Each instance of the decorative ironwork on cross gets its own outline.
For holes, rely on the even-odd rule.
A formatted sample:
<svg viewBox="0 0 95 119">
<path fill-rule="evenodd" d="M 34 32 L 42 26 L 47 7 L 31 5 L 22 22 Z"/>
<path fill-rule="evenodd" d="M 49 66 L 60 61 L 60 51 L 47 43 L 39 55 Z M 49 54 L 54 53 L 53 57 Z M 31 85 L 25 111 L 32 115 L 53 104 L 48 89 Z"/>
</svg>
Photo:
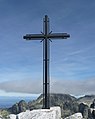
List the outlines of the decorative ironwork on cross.
<svg viewBox="0 0 95 119">
<path fill-rule="evenodd" d="M 49 28 L 49 19 L 47 15 L 45 15 L 45 18 L 43 20 L 43 32 L 40 33 L 42 34 L 26 34 L 26 36 L 23 36 L 24 39 L 29 40 L 42 40 L 43 42 L 43 109 L 49 109 L 50 107 L 50 83 L 49 68 L 49 63 L 50 59 L 49 56 L 50 52 L 49 54 L 50 48 L 50 42 L 51 40 L 49 39 L 66 39 L 70 37 L 70 35 L 66 33 L 52 33 L 52 30 L 50 33 Z"/>
</svg>

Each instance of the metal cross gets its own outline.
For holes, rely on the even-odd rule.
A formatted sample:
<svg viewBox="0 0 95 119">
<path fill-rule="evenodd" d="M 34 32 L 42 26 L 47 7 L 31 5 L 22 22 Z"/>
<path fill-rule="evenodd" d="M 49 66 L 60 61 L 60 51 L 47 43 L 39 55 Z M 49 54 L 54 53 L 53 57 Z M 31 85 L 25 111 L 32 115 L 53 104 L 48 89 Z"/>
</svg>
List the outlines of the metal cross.
<svg viewBox="0 0 95 119">
<path fill-rule="evenodd" d="M 49 109 L 50 107 L 50 83 L 49 68 L 49 62 L 50 58 L 49 57 L 50 46 L 49 42 L 50 44 L 50 39 L 66 39 L 70 37 L 70 35 L 66 33 L 53 33 L 49 31 L 49 19 L 47 15 L 45 15 L 45 18 L 43 20 L 43 32 L 40 33 L 42 34 L 26 34 L 26 36 L 23 36 L 24 39 L 29 40 L 42 40 L 43 42 L 43 108 L 45 109 Z"/>
</svg>

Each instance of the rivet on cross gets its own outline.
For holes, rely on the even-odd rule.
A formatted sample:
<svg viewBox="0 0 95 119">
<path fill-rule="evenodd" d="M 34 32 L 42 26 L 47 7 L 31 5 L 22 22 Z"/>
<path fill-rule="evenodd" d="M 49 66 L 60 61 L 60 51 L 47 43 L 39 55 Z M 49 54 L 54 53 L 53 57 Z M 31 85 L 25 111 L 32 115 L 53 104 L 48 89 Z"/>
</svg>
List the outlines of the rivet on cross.
<svg viewBox="0 0 95 119">
<path fill-rule="evenodd" d="M 70 37 L 70 35 L 66 33 L 53 33 L 49 31 L 49 19 L 47 15 L 45 15 L 45 18 L 43 20 L 43 32 L 40 34 L 26 34 L 26 36 L 23 36 L 24 39 L 29 40 L 42 40 L 43 42 L 43 109 L 49 109 L 50 107 L 50 83 L 49 68 L 49 53 L 50 49 L 49 51 L 50 46 L 49 41 L 50 43 L 50 39 L 66 39 Z"/>
</svg>

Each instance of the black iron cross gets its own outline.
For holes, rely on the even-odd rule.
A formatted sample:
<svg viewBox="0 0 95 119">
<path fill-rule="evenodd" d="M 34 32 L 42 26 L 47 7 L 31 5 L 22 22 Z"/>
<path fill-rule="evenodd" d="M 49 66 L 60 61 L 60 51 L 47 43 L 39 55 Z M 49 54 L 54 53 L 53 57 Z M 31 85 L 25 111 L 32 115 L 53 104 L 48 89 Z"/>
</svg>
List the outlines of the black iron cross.
<svg viewBox="0 0 95 119">
<path fill-rule="evenodd" d="M 45 18 L 43 20 L 43 32 L 40 33 L 42 34 L 25 34 L 27 35 L 23 37 L 24 39 L 29 40 L 42 40 L 43 42 L 43 108 L 45 109 L 49 109 L 50 107 L 50 83 L 49 68 L 49 50 L 50 46 L 49 42 L 50 44 L 50 39 L 66 39 L 70 37 L 70 35 L 66 33 L 53 33 L 49 31 L 49 19 L 47 15 L 45 15 Z"/>
</svg>

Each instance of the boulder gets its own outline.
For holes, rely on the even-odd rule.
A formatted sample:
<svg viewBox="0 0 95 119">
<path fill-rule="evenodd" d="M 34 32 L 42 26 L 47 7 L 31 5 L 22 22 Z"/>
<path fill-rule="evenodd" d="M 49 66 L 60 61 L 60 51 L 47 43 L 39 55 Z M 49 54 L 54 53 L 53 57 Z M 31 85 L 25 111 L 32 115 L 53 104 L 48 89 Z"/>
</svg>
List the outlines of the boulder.
<svg viewBox="0 0 95 119">
<path fill-rule="evenodd" d="M 65 118 L 66 119 L 83 119 L 82 114 L 80 113 L 76 113 L 70 116 Z"/>
<path fill-rule="evenodd" d="M 91 108 L 95 109 L 95 99 L 94 99 L 92 104 L 90 105 L 90 109 Z"/>
<path fill-rule="evenodd" d="M 53 107 L 49 109 L 42 109 L 29 111 L 23 112 L 19 114 L 18 115 L 18 119 L 27 119 L 25 118 L 30 119 L 61 119 L 61 111 L 60 107 Z"/>
<path fill-rule="evenodd" d="M 16 119 L 16 115 L 14 114 L 10 114 L 9 117 L 11 119 Z"/>
<path fill-rule="evenodd" d="M 60 107 L 52 107 L 49 109 L 41 109 L 29 111 L 28 109 L 26 112 L 19 113 L 18 115 L 11 114 L 10 116 L 10 119 L 61 119 L 61 111 Z"/>
<path fill-rule="evenodd" d="M 2 119 L 2 115 L 0 115 L 0 119 Z"/>
<path fill-rule="evenodd" d="M 82 102 L 79 106 L 79 111 L 81 114 L 82 112 L 83 118 L 87 119 L 90 113 L 89 109 L 90 111 L 90 108 L 88 107 L 89 106 L 83 103 Z"/>
<path fill-rule="evenodd" d="M 95 109 L 94 111 L 93 109 L 92 114 L 93 119 L 95 119 Z"/>
</svg>

